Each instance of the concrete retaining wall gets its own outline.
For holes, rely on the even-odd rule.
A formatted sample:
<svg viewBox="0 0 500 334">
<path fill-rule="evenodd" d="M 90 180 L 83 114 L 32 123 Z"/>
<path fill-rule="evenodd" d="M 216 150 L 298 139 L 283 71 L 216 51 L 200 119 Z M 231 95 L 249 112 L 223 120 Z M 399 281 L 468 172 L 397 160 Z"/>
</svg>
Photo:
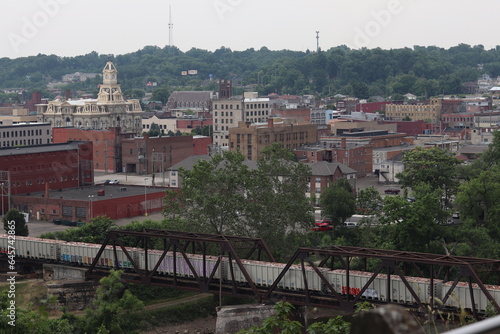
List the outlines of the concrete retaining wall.
<svg viewBox="0 0 500 334">
<path fill-rule="evenodd" d="M 217 308 L 217 317 L 215 334 L 227 334 L 236 333 L 243 329 L 248 329 L 254 326 L 261 325 L 264 319 L 275 315 L 274 306 L 272 305 L 259 305 L 245 305 L 229 306 Z"/>
</svg>

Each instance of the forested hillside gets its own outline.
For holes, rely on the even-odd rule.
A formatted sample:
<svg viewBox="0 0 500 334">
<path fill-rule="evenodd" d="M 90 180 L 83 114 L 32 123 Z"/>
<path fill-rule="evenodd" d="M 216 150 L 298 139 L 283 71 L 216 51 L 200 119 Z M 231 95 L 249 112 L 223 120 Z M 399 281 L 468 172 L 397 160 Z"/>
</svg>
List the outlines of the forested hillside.
<svg viewBox="0 0 500 334">
<path fill-rule="evenodd" d="M 333 95 L 338 93 L 349 94 L 364 98 L 375 95 L 387 96 L 411 92 L 418 96 L 426 97 L 442 94 L 458 94 L 462 92 L 462 83 L 477 80 L 484 72 L 494 77 L 500 75 L 500 48 L 485 51 L 483 45 L 473 46 L 462 44 L 446 49 L 435 47 L 420 47 L 385 50 L 379 48 L 354 50 L 344 46 L 335 47 L 319 53 L 284 50 L 272 51 L 263 46 L 260 50 L 233 51 L 223 47 L 213 52 L 194 48 L 185 53 L 174 47 L 147 46 L 136 52 L 112 57 L 119 72 L 119 79 L 123 89 L 146 89 L 146 82 L 157 82 L 158 87 L 199 90 L 216 89 L 216 81 L 221 78 L 233 79 L 237 91 L 250 85 L 261 94 L 315 94 L 321 96 Z M 0 88 L 23 87 L 29 91 L 44 90 L 49 81 L 60 81 L 63 75 L 76 72 L 101 72 L 108 56 L 92 52 L 85 55 L 73 57 L 60 57 L 56 55 L 41 55 L 14 59 L 0 58 Z M 71 84 L 70 89 L 94 91 L 100 79 L 94 79 L 85 83 Z M 182 76 L 180 71 L 197 70 L 197 76 Z M 478 64 L 483 64 L 483 69 L 478 69 Z"/>
</svg>

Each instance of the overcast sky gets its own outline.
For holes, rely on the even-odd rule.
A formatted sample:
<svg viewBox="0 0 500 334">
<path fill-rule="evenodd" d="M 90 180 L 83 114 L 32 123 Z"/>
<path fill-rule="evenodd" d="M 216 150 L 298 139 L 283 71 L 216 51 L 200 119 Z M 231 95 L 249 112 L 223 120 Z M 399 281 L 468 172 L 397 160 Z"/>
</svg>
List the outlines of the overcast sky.
<svg viewBox="0 0 500 334">
<path fill-rule="evenodd" d="M 319 44 L 323 50 L 343 44 L 356 49 L 363 47 L 384 49 L 433 45 L 446 48 L 463 43 L 474 45 L 482 44 L 487 50 L 500 44 L 498 26 L 500 0 L 307 0 L 139 0 L 0 0 L 0 57 L 14 58 L 40 54 L 55 54 L 61 56 L 74 56 L 96 51 L 101 54 L 122 54 L 136 51 L 147 45 L 165 46 L 169 44 L 169 5 L 172 13 L 172 44 L 184 52 L 194 48 L 213 51 L 223 46 L 233 50 L 258 49 L 265 46 L 272 50 L 287 49 L 301 51 L 316 49 L 316 31 L 319 31 Z"/>
</svg>

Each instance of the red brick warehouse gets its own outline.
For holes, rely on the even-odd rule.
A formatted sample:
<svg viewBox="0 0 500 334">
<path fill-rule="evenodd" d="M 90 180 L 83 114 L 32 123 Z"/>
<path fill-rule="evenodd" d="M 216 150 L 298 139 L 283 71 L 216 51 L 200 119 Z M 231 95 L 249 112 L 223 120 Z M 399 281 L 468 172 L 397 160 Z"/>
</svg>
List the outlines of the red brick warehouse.
<svg viewBox="0 0 500 334">
<path fill-rule="evenodd" d="M 0 150 L 0 169 L 2 173 L 2 179 L 0 183 L 0 188 L 2 207 L 7 210 L 9 195 L 27 194 L 49 190 L 59 190 L 93 184 L 92 153 L 92 142 L 69 142 L 68 143 L 7 148 Z"/>
</svg>

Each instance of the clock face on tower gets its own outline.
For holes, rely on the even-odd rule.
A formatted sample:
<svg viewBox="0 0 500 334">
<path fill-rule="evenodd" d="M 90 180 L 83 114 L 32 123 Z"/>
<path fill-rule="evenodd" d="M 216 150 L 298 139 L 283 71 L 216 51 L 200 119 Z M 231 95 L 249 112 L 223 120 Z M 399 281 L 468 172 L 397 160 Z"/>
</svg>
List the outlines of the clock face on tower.
<svg viewBox="0 0 500 334">
<path fill-rule="evenodd" d="M 115 75 L 113 73 L 111 76 L 112 79 L 115 79 Z"/>
<path fill-rule="evenodd" d="M 105 75 L 105 79 L 108 79 L 109 77 L 109 75 Z"/>
</svg>

